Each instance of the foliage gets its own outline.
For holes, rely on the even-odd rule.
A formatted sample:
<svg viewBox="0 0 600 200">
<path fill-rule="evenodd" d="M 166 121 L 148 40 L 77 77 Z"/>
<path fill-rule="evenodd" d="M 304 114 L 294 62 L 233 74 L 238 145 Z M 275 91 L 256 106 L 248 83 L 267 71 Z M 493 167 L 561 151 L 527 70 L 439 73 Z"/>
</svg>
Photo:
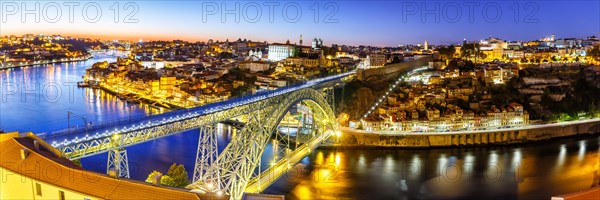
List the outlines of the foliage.
<svg viewBox="0 0 600 200">
<path fill-rule="evenodd" d="M 253 88 L 257 88 L 256 87 L 254 84 L 246 84 L 244 85 L 239 87 L 232 90 L 231 94 L 236 97 L 239 96 L 247 95 L 247 94 L 251 93 Z"/>
<path fill-rule="evenodd" d="M 600 61 L 600 46 L 594 46 L 594 47 L 589 50 L 588 49 L 587 56 L 588 56 L 593 59 L 599 61 Z"/>
<path fill-rule="evenodd" d="M 145 181 L 151 183 L 153 181 L 154 177 L 158 176 L 162 176 L 162 173 L 155 170 L 150 173 Z"/>
<path fill-rule="evenodd" d="M 550 93 L 549 91 L 543 96 L 542 105 L 554 114 L 549 118 L 555 120 L 566 121 L 579 119 L 579 117 L 600 117 L 599 110 L 597 106 L 600 101 L 600 89 L 589 84 L 585 79 L 583 70 L 578 74 L 578 78 L 573 81 L 571 85 L 572 90 L 566 90 L 567 95 L 565 98 L 557 102 L 551 100 L 546 96 Z"/>
<path fill-rule="evenodd" d="M 479 51 L 480 46 L 479 45 L 478 43 L 468 43 L 464 42 L 460 50 L 461 52 L 461 56 L 464 58 L 470 58 L 476 56 Z"/>
<path fill-rule="evenodd" d="M 475 65 L 472 61 L 468 60 L 456 59 L 452 59 L 451 61 L 450 59 L 448 66 L 449 68 L 456 67 L 462 71 L 471 71 L 475 70 Z"/>
<path fill-rule="evenodd" d="M 241 80 L 248 84 L 250 83 L 254 83 L 256 80 L 256 75 L 248 73 L 245 71 L 241 69 L 236 67 L 229 70 L 228 75 L 227 73 L 225 77 L 230 81 L 237 80 Z"/>
<path fill-rule="evenodd" d="M 226 59 L 233 58 L 234 57 L 232 53 L 226 52 L 222 52 L 218 54 L 217 57 L 218 58 L 222 59 Z"/>
<path fill-rule="evenodd" d="M 77 160 L 72 160 L 72 162 L 81 167 L 82 167 L 81 160 L 82 159 L 75 159 Z"/>
<path fill-rule="evenodd" d="M 186 186 L 190 184 L 188 174 L 185 168 L 182 164 L 178 165 L 175 163 L 170 166 L 170 167 L 167 173 L 167 174 L 162 176 L 160 181 L 161 185 L 180 188 L 184 188 Z M 162 173 L 155 171 L 154 171 L 149 174 L 147 180 L 146 178 L 146 182 L 151 182 L 154 176 L 155 176 Z"/>
<path fill-rule="evenodd" d="M 449 46 L 444 46 L 437 49 L 440 55 L 443 59 L 450 59 L 454 58 L 455 53 L 456 55 L 456 50 L 455 46 L 451 45 Z"/>
</svg>

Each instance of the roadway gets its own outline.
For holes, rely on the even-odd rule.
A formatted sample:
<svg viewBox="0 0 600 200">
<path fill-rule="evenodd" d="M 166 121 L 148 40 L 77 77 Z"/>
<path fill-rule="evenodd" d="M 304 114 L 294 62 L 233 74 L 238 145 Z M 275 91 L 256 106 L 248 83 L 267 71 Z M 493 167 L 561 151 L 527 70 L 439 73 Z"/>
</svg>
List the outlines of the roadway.
<svg viewBox="0 0 600 200">
<path fill-rule="evenodd" d="M 264 171 L 258 176 L 249 181 L 244 192 L 247 193 L 260 193 L 274 182 L 280 177 L 294 167 L 291 167 L 297 163 L 317 147 L 334 133 L 332 130 L 328 130 L 324 133 L 317 137 L 313 138 L 309 141 L 292 152 L 292 154 L 286 156 L 282 159 L 277 162 Z"/>
<path fill-rule="evenodd" d="M 459 131 L 437 132 L 438 131 L 430 132 L 423 132 L 401 131 L 388 131 L 384 130 L 378 131 L 372 131 L 360 130 L 347 127 L 340 127 L 341 130 L 347 131 L 351 131 L 361 133 L 379 134 L 386 135 L 402 135 L 400 136 L 409 135 L 423 135 L 427 134 L 434 135 L 444 135 L 463 134 L 486 133 L 496 132 L 503 131 L 517 131 L 537 129 L 546 128 L 558 128 L 572 125 L 581 124 L 587 123 L 600 122 L 600 119 L 596 118 L 597 119 L 586 119 L 562 122 L 543 124 L 533 124 L 521 126 L 512 127 L 508 128 L 499 128 L 491 127 L 484 130 L 467 130 Z M 484 127 L 478 127 L 481 128 L 486 128 Z"/>
</svg>

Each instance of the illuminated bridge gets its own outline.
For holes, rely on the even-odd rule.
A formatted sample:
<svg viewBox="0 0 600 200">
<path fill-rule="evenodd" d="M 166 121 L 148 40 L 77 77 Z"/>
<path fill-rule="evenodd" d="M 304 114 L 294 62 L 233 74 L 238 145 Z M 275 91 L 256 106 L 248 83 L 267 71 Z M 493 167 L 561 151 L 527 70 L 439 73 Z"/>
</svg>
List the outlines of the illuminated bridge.
<svg viewBox="0 0 600 200">
<path fill-rule="evenodd" d="M 333 88 L 344 79 L 356 73 L 349 72 L 308 81 L 303 83 L 280 88 L 276 90 L 266 91 L 193 108 L 178 110 L 144 118 L 94 126 L 75 131 L 61 131 L 39 134 L 40 137 L 61 151 L 64 157 L 73 160 L 108 152 L 107 171 L 115 169 L 120 177 L 129 177 L 129 171 L 126 147 L 195 129 L 200 129 L 197 155 L 193 177 L 194 182 L 187 187 L 195 192 L 204 193 L 229 194 L 232 199 L 241 199 L 244 192 L 257 193 L 262 191 L 299 161 L 331 136 L 339 133 L 333 110 L 334 99 Z M 289 134 L 281 134 L 277 128 L 292 107 L 301 104 L 312 111 L 312 132 L 308 134 L 296 134 L 292 139 Z M 222 152 L 218 152 L 216 124 L 234 118 L 247 119 L 243 128 L 234 135 L 231 141 Z M 272 141 L 278 149 L 282 143 L 280 154 L 276 154 L 267 169 L 260 169 L 261 157 L 267 144 Z"/>
</svg>

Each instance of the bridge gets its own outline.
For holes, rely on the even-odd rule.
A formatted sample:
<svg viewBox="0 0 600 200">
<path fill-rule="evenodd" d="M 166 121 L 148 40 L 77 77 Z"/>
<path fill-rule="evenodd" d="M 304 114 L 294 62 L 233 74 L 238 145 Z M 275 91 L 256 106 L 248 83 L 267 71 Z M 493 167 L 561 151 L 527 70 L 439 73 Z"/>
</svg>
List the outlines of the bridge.
<svg viewBox="0 0 600 200">
<path fill-rule="evenodd" d="M 133 120 L 127 120 L 74 130 L 67 130 L 39 134 L 40 137 L 61 151 L 64 157 L 74 160 L 108 152 L 107 171 L 116 171 L 118 176 L 129 178 L 129 171 L 126 147 L 195 129 L 200 129 L 200 134 L 192 184 L 187 187 L 194 192 L 204 193 L 227 194 L 233 199 L 240 199 L 244 193 L 257 193 L 262 191 L 290 169 L 296 163 L 308 154 L 331 136 L 339 133 L 338 127 L 333 110 L 334 105 L 333 88 L 344 79 L 355 74 L 355 70 L 269 91 L 264 91 L 249 95 L 188 109 L 183 109 Z M 308 107 L 313 114 L 312 132 L 308 134 L 297 134 L 292 138 L 290 133 L 284 134 L 279 132 L 279 125 L 290 109 L 299 104 Z M 218 152 L 215 126 L 219 123 L 234 118 L 242 118 L 247 119 L 244 126 L 233 137 L 231 141 L 222 152 Z M 270 140 L 274 142 L 274 148 L 279 150 L 267 169 L 261 169 L 261 156 Z"/>
</svg>

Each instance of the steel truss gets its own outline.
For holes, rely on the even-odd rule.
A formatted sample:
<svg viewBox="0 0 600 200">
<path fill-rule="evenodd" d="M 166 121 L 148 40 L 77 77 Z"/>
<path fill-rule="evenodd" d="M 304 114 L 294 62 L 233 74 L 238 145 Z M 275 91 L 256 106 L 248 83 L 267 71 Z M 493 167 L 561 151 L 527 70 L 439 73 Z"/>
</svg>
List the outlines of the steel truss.
<svg viewBox="0 0 600 200">
<path fill-rule="evenodd" d="M 229 144 L 218 157 L 216 163 L 209 167 L 207 174 L 216 174 L 216 176 L 207 177 L 190 185 L 191 188 L 214 192 L 224 192 L 230 195 L 232 199 L 241 199 L 243 193 L 246 186 L 251 179 L 256 167 L 260 165 L 260 158 L 269 139 L 279 123 L 291 107 L 302 101 L 307 103 L 313 112 L 321 121 L 320 130 L 313 138 L 318 137 L 322 139 L 326 129 L 337 131 L 337 123 L 332 109 L 323 95 L 323 93 L 313 89 L 303 89 L 284 95 L 284 98 L 279 98 L 270 106 L 250 112 L 249 116 L 249 120 L 244 127 L 232 140 Z M 200 188 L 207 183 L 220 183 L 214 189 Z"/>
<path fill-rule="evenodd" d="M 117 148 L 121 148 L 172 135 L 207 125 L 217 123 L 222 121 L 240 116 L 278 104 L 287 95 L 280 95 L 268 99 L 234 107 L 230 109 L 218 112 L 211 113 L 196 117 L 192 117 L 169 123 L 157 125 L 147 124 L 140 124 L 133 130 L 116 130 L 109 136 L 98 137 L 88 136 L 77 139 L 75 143 L 63 146 L 55 146 L 62 151 L 65 157 L 72 160 L 87 157 L 106 152 L 111 149 Z"/>
<path fill-rule="evenodd" d="M 127 153 L 126 149 L 122 148 L 118 148 L 120 149 L 114 149 L 109 151 L 108 155 L 107 166 L 107 173 L 110 173 L 111 170 L 115 170 L 117 174 L 115 174 L 119 177 L 128 178 L 130 178 L 129 168 L 128 161 Z"/>
<path fill-rule="evenodd" d="M 326 98 L 329 105 L 333 110 L 334 116 L 335 114 L 335 97 L 334 92 L 335 94 L 334 87 L 328 87 L 323 89 L 326 91 Z"/>
<path fill-rule="evenodd" d="M 234 107 L 229 109 L 192 117 L 185 117 L 177 121 L 153 124 L 140 124 L 130 129 L 116 130 L 109 135 L 103 136 L 86 136 L 75 140 L 74 143 L 57 147 L 66 158 L 73 160 L 103 153 L 109 152 L 108 170 L 112 166 L 118 166 L 120 176 L 129 177 L 129 172 L 127 161 L 126 147 L 167 136 L 209 125 L 240 116 L 248 116 L 248 121 L 241 131 L 237 134 L 219 156 L 211 162 L 217 148 L 208 147 L 198 152 L 194 174 L 195 183 L 190 186 L 197 186 L 201 183 L 209 183 L 214 185 L 215 190 L 227 193 L 234 199 L 240 199 L 257 166 L 260 165 L 260 158 L 269 139 L 274 130 L 290 108 L 301 101 L 307 103 L 315 115 L 314 119 L 322 119 L 321 123 L 316 124 L 319 130 L 312 138 L 318 137 L 322 140 L 330 135 L 324 135 L 326 129 L 337 131 L 337 124 L 331 105 L 332 100 L 326 99 L 327 93 L 317 89 L 304 88 L 262 100 Z M 200 135 L 199 144 L 216 144 L 215 131 L 203 130 Z"/>
<path fill-rule="evenodd" d="M 217 138 L 217 132 L 214 124 L 213 126 L 206 126 L 200 127 L 200 132 L 197 151 L 196 160 L 194 170 L 193 181 L 195 182 L 201 180 L 207 179 L 214 174 L 206 174 L 208 169 L 211 164 L 217 164 L 216 161 L 218 153 Z M 214 177 L 217 179 L 219 177 Z"/>
</svg>

